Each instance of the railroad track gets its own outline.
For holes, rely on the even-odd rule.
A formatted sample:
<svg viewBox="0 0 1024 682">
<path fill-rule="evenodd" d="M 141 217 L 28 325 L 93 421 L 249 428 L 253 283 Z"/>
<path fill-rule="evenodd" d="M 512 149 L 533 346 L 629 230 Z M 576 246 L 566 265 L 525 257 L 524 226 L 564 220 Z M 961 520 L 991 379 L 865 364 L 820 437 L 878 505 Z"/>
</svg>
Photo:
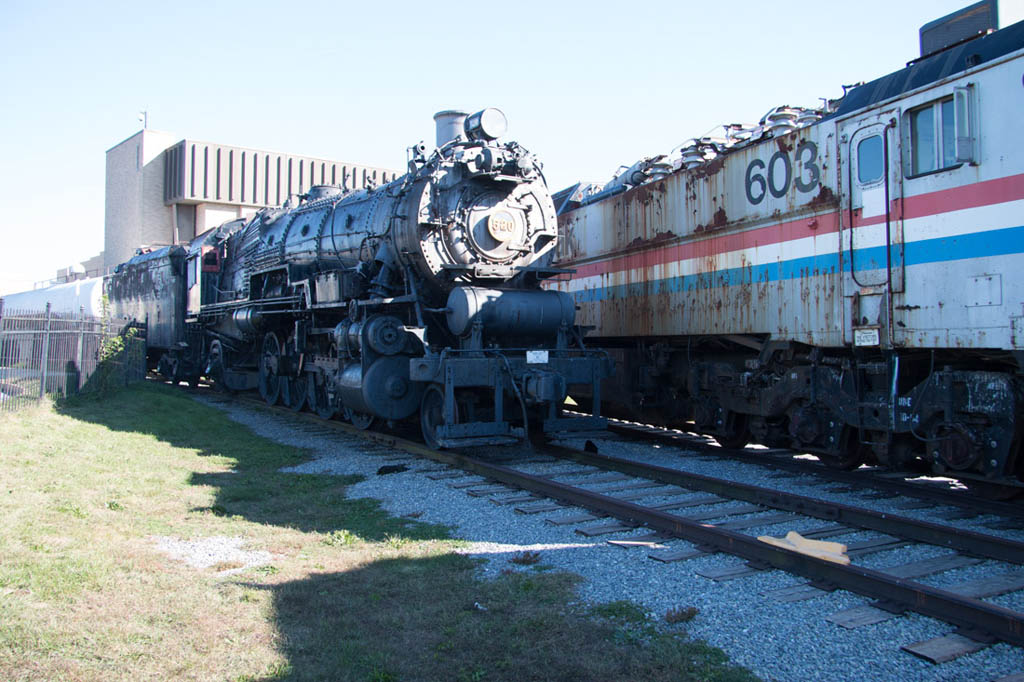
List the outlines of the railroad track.
<svg viewBox="0 0 1024 682">
<path fill-rule="evenodd" d="M 759 465 L 773 470 L 830 479 L 838 484 L 851 486 L 859 490 L 869 489 L 913 498 L 933 503 L 958 507 L 976 514 L 985 513 L 1024 520 L 1024 484 L 1013 485 L 979 480 L 979 477 L 965 476 L 960 479 L 965 485 L 958 486 L 955 478 L 940 477 L 939 481 L 927 474 L 894 471 L 881 467 L 862 466 L 853 470 L 844 470 L 831 467 L 817 459 L 800 459 L 797 451 L 781 449 L 724 448 L 711 438 L 687 432 L 613 419 L 609 419 L 609 432 L 620 436 L 693 449 L 705 455 Z M 1022 497 L 1017 502 L 1000 499 L 992 499 L 985 493 L 994 493 L 1006 495 L 1016 494 Z"/>
<path fill-rule="evenodd" d="M 902 645 L 909 652 L 938 664 L 1000 641 L 1024 648 L 1024 614 L 984 600 L 1024 588 L 1024 543 L 994 535 L 810 497 L 554 445 L 544 446 L 534 457 L 498 460 L 455 451 L 438 451 L 397 435 L 363 430 L 347 424 L 267 406 L 263 401 L 240 397 L 243 402 L 278 411 L 319 428 L 334 429 L 446 465 L 429 476 L 475 496 L 491 498 L 496 504 L 509 505 L 525 515 L 563 511 L 551 523 L 578 525 L 577 533 L 590 537 L 629 533 L 628 538 L 608 540 L 625 548 L 647 548 L 649 558 L 670 564 L 716 553 L 738 556 L 747 563 L 701 574 L 712 580 L 732 580 L 776 568 L 807 580 L 764 596 L 782 602 L 805 600 L 839 588 L 875 599 L 875 603 L 831 614 L 829 621 L 848 628 L 874 624 L 912 610 L 948 623 L 956 628 L 942 637 Z M 746 532 L 814 518 L 816 525 L 801 532 L 802 537 L 819 540 L 868 531 L 874 536 L 847 545 L 848 566 L 765 542 Z M 877 570 L 856 562 L 861 557 L 922 543 L 947 550 L 943 555 Z M 995 577 L 939 589 L 915 579 L 986 562 L 997 562 L 1005 569 Z M 534 463 L 560 461 L 573 467 L 555 474 L 536 475 L 524 470 Z M 566 506 L 582 508 L 586 512 L 564 516 Z M 662 501 L 646 506 L 640 500 L 653 496 Z M 688 543 L 682 547 L 665 546 L 679 540 Z"/>
<path fill-rule="evenodd" d="M 625 541 L 639 547 L 668 538 L 686 539 L 697 546 L 675 551 L 658 551 L 649 556 L 660 561 L 680 561 L 718 552 L 739 556 L 748 562 L 745 567 L 705 575 L 716 580 L 735 579 L 774 567 L 807 578 L 811 581 L 771 596 L 781 601 L 808 599 L 826 590 L 840 588 L 877 599 L 876 605 L 833 616 L 833 622 L 849 627 L 876 623 L 910 609 L 959 626 L 958 631 L 938 640 L 913 644 L 905 649 L 937 663 L 982 648 L 996 639 L 1024 647 L 1024 615 L 980 600 L 1024 588 L 1024 571 L 1008 570 L 1002 579 L 941 590 L 911 580 L 991 559 L 1015 568 L 1024 562 L 1024 543 L 953 527 L 822 500 L 592 453 L 556 448 L 554 455 L 602 471 L 615 471 L 634 479 L 655 481 L 675 488 L 681 499 L 648 507 L 608 494 L 479 462 L 474 457 L 454 463 L 492 480 L 505 482 L 535 493 L 617 519 L 618 523 L 581 529 L 581 534 L 593 536 L 631 527 L 645 527 L 655 532 L 647 539 Z M 862 530 L 876 531 L 880 536 L 848 546 L 850 557 L 859 557 L 920 542 L 953 550 L 945 556 L 879 571 L 854 564 L 844 565 L 770 545 L 741 531 L 797 521 L 809 517 L 829 522 L 801 535 L 815 539 L 840 536 Z M 704 510 L 692 516 L 684 510 L 695 507 Z M 581 516 L 571 520 L 580 524 L 589 520 Z M 670 495 L 663 489 L 656 493 L 662 497 Z"/>
</svg>

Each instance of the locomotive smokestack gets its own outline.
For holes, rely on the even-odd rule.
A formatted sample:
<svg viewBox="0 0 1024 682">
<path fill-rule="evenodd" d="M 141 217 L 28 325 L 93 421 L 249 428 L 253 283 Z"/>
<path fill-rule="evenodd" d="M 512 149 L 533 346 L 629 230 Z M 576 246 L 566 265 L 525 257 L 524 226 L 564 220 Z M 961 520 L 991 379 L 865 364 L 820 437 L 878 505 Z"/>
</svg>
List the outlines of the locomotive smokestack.
<svg viewBox="0 0 1024 682">
<path fill-rule="evenodd" d="M 464 122 L 468 115 L 467 112 L 455 110 L 446 110 L 437 113 L 433 116 L 436 127 L 436 146 L 440 147 L 458 136 L 463 134 Z"/>
</svg>

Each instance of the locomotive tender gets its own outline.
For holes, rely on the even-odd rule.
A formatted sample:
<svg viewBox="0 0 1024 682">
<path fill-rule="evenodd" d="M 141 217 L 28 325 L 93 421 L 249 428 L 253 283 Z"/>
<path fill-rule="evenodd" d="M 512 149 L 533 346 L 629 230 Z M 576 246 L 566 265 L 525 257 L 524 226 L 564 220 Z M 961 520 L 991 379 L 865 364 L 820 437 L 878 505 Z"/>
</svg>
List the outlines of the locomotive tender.
<svg viewBox="0 0 1024 682">
<path fill-rule="evenodd" d="M 563 417 L 561 408 L 571 385 L 587 384 L 586 393 L 599 395 L 599 382 L 613 371 L 606 353 L 585 349 L 570 295 L 540 288 L 541 280 L 567 271 L 550 267 L 557 239 L 557 216 L 538 161 L 516 142 L 499 142 L 507 123 L 500 110 L 487 109 L 472 115 L 451 111 L 436 114 L 438 148 L 429 152 L 423 143 L 410 148 L 408 173 L 381 186 L 349 191 L 333 186 L 315 186 L 276 209 L 263 209 L 249 221 L 234 220 L 197 237 L 187 248 L 173 246 L 137 256 L 118 268 L 107 284 L 115 310 L 146 323 L 161 372 L 177 380 L 196 380 L 203 374 L 230 390 L 257 388 L 268 403 L 283 402 L 298 411 L 307 405 L 326 419 L 340 412 L 363 429 L 378 419 L 393 422 L 419 414 L 425 442 L 433 446 L 511 443 L 530 433 L 553 435 L 604 428 L 596 399 L 591 416 Z"/>
<path fill-rule="evenodd" d="M 755 126 L 726 125 L 724 137 L 693 140 L 677 155 L 643 159 L 603 188 L 578 185 L 556 194 L 561 236 L 557 264 L 576 269 L 576 278 L 556 285 L 580 306 L 579 323 L 594 327 L 587 341 L 612 352 L 620 371 L 605 387 L 609 413 L 695 429 L 735 447 L 750 442 L 812 451 L 834 466 L 853 467 L 866 460 L 902 469 L 925 463 L 937 472 L 955 472 L 967 481 L 1017 483 L 1024 477 L 1021 443 L 1024 397 L 1024 129 L 1024 22 L 994 32 L 973 34 L 911 62 L 906 68 L 852 89 L 818 110 L 777 107 Z"/>
</svg>

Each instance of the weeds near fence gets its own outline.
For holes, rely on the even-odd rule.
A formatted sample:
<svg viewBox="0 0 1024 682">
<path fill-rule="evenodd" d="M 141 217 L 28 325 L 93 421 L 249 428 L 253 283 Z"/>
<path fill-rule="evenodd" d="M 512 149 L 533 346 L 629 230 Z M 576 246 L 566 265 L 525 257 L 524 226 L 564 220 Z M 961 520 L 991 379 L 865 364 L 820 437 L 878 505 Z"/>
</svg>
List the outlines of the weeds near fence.
<svg viewBox="0 0 1024 682">
<path fill-rule="evenodd" d="M 145 375 L 145 358 L 144 339 L 139 337 L 139 330 L 135 327 L 129 327 L 120 333 L 105 336 L 100 343 L 96 370 L 86 383 L 82 394 L 101 399 L 133 380 L 133 367 L 138 374 L 137 366 L 140 360 L 131 357 L 139 352 L 136 346 L 142 343 L 141 374 Z"/>
</svg>

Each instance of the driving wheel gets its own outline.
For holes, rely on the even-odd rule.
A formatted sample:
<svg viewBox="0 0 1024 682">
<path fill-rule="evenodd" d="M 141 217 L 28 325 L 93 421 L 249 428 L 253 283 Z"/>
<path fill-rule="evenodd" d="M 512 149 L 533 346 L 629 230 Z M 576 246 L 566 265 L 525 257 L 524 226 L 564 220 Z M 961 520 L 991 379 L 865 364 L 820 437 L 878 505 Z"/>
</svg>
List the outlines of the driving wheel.
<svg viewBox="0 0 1024 682">
<path fill-rule="evenodd" d="M 287 380 L 279 374 L 281 359 L 281 344 L 275 332 L 269 332 L 264 336 L 259 363 L 259 393 L 270 406 L 276 404 L 281 396 L 283 386 Z"/>
</svg>

